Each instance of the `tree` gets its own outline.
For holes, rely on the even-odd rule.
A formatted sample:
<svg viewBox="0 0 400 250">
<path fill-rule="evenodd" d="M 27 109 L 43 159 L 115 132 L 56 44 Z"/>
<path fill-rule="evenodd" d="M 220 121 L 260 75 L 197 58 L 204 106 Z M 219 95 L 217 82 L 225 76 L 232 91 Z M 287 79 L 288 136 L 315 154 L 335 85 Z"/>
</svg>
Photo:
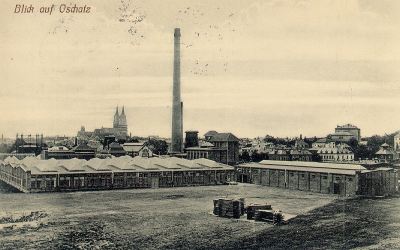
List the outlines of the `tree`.
<svg viewBox="0 0 400 250">
<path fill-rule="evenodd" d="M 358 141 L 354 138 L 355 137 L 351 138 L 348 144 L 350 147 L 353 153 L 356 151 L 359 145 Z"/>
<path fill-rule="evenodd" d="M 313 153 L 312 156 L 312 161 L 317 162 L 321 162 L 322 161 L 322 157 L 318 154 L 317 153 Z"/>
<path fill-rule="evenodd" d="M 355 160 L 366 159 L 370 159 L 374 158 L 375 151 L 371 150 L 368 146 L 364 145 L 359 145 L 353 152 L 355 156 Z"/>
<path fill-rule="evenodd" d="M 248 152 L 247 151 L 243 151 L 242 154 L 239 155 L 239 158 L 241 161 L 248 162 L 252 159 L 251 158 Z"/>
<path fill-rule="evenodd" d="M 267 154 L 263 153 L 258 153 L 258 151 L 253 151 L 251 155 L 251 161 L 254 162 L 259 162 L 263 160 L 268 159 L 268 158 Z"/>
<path fill-rule="evenodd" d="M 137 143 L 140 141 L 136 138 L 132 137 L 130 138 L 128 138 L 126 142 L 131 143 Z"/>
<path fill-rule="evenodd" d="M 162 140 L 153 139 L 149 139 L 144 145 L 148 146 L 152 151 L 155 154 L 160 155 L 164 155 L 168 154 L 168 145 L 166 141 Z"/>
<path fill-rule="evenodd" d="M 15 149 L 15 144 L 0 144 L 0 153 L 10 153 L 14 150 L 12 149 Z"/>
</svg>

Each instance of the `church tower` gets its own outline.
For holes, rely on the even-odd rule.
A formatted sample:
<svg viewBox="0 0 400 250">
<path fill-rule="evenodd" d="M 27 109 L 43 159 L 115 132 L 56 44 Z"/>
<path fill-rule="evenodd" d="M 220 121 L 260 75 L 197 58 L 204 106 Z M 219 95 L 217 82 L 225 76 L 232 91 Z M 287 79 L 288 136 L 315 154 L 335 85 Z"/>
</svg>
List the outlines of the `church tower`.
<svg viewBox="0 0 400 250">
<path fill-rule="evenodd" d="M 116 111 L 114 115 L 113 126 L 113 128 L 118 128 L 119 126 L 119 116 L 118 105 L 116 108 Z"/>
<path fill-rule="evenodd" d="M 118 128 L 119 128 L 125 132 L 127 133 L 127 122 L 125 113 L 124 109 L 124 105 L 122 108 L 122 111 L 119 117 L 119 121 Z"/>
</svg>

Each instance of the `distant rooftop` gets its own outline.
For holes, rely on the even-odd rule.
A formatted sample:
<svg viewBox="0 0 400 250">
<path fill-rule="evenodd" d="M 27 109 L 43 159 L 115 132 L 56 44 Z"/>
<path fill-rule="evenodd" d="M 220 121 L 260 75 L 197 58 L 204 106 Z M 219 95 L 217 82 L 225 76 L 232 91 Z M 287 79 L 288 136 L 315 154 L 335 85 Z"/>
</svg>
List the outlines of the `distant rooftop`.
<svg viewBox="0 0 400 250">
<path fill-rule="evenodd" d="M 238 165 L 241 167 L 259 168 L 270 169 L 282 170 L 297 171 L 305 171 L 309 172 L 338 174 L 355 175 L 357 171 L 366 171 L 367 169 L 361 165 L 355 164 L 350 164 L 328 163 L 311 162 L 293 161 L 282 161 L 264 160 L 258 163 L 247 163 Z"/>
<path fill-rule="evenodd" d="M 218 133 L 211 136 L 210 142 L 214 142 L 231 141 L 239 141 L 239 140 L 236 136 L 231 133 Z"/>
<path fill-rule="evenodd" d="M 210 136 L 214 136 L 212 135 L 218 134 L 218 132 L 213 130 L 209 131 L 204 135 L 205 137 Z"/>
<path fill-rule="evenodd" d="M 341 129 L 341 128 L 345 129 L 354 128 L 358 129 L 358 127 L 354 125 L 350 124 L 347 124 L 343 125 L 337 125 L 336 129 L 337 128 Z"/>
<path fill-rule="evenodd" d="M 331 135 L 336 136 L 354 136 L 354 135 L 348 132 L 342 131 L 338 132 L 336 132 L 329 135 L 333 136 Z"/>
</svg>

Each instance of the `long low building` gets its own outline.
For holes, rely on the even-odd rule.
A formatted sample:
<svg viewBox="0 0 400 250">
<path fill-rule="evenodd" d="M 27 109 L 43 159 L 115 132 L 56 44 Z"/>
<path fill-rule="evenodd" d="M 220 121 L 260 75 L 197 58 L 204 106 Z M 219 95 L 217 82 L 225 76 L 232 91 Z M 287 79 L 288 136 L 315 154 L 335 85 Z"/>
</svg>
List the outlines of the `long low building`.
<svg viewBox="0 0 400 250">
<path fill-rule="evenodd" d="M 241 164 L 236 167 L 238 181 L 262 185 L 315 192 L 337 194 L 345 196 L 361 195 L 372 196 L 385 196 L 396 192 L 398 188 L 398 181 L 397 172 L 391 168 L 379 168 L 375 170 L 368 170 L 363 166 L 355 164 L 324 163 L 310 162 L 284 161 L 279 161 L 265 160 L 258 163 L 249 163 Z"/>
<path fill-rule="evenodd" d="M 173 157 L 159 158 L 148 158 L 124 156 L 106 159 L 100 159 L 96 158 L 89 160 L 80 159 L 60 160 L 51 159 L 49 160 L 43 160 L 33 157 L 27 157 L 22 160 L 12 157 L 0 162 L 0 180 L 14 187 L 23 192 L 43 192 L 110 189 L 131 188 L 148 188 L 211 185 L 221 184 L 235 179 L 235 175 L 234 168 L 230 166 L 206 159 L 187 160 Z"/>
</svg>

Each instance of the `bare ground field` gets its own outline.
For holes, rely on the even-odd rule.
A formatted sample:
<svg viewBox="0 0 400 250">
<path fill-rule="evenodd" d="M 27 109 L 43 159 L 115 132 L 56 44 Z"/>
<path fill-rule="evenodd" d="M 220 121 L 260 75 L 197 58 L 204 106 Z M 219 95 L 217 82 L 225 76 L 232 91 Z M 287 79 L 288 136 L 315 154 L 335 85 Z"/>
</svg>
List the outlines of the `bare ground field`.
<svg viewBox="0 0 400 250">
<path fill-rule="evenodd" d="M 211 214 L 213 206 L 212 199 L 220 197 L 245 197 L 246 203 L 257 202 L 266 202 L 272 205 L 274 209 L 279 209 L 286 213 L 294 215 L 306 214 L 316 208 L 327 205 L 334 200 L 336 196 L 327 195 L 242 184 L 235 186 L 181 187 L 183 188 L 120 190 L 84 192 L 32 194 L 10 193 L 4 192 L 0 194 L 0 247 L 4 249 L 190 249 L 212 249 L 235 248 L 239 245 L 253 247 L 258 246 L 246 245 L 246 239 L 253 238 L 263 232 L 275 228 L 270 224 L 265 223 L 215 217 Z"/>
<path fill-rule="evenodd" d="M 315 209 L 305 214 L 300 215 L 291 220 L 289 224 L 264 230 L 252 237 L 244 238 L 236 242 L 227 244 L 223 249 L 400 249 L 400 197 L 390 197 L 392 198 L 372 199 L 363 199 L 359 198 L 349 199 L 338 199 L 324 206 Z"/>
</svg>

